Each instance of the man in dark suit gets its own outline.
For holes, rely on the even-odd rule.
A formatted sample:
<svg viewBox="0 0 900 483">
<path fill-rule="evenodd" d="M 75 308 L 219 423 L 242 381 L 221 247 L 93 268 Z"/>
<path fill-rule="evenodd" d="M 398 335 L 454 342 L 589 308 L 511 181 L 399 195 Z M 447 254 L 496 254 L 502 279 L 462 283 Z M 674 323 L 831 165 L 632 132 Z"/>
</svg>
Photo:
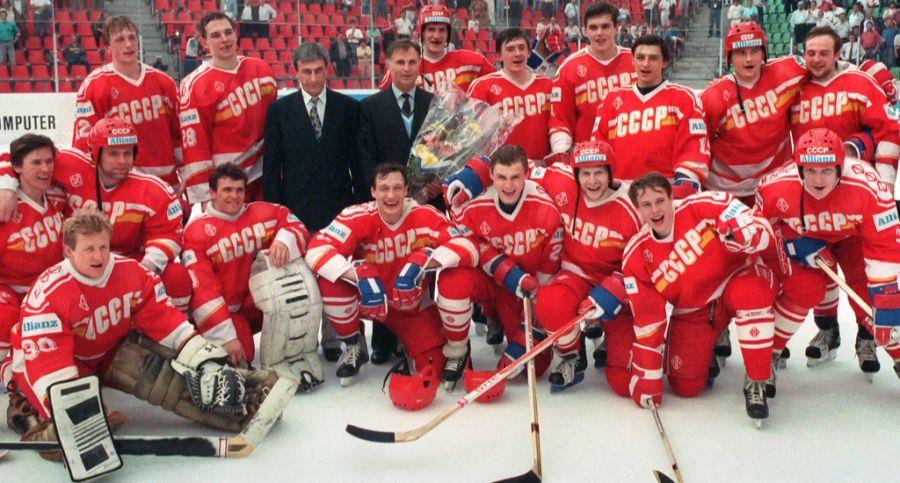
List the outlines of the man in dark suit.
<svg viewBox="0 0 900 483">
<path fill-rule="evenodd" d="M 392 84 L 383 90 L 364 99 L 360 104 L 359 145 L 360 161 L 367 178 L 378 163 L 391 162 L 406 165 L 412 145 L 425 118 L 433 95 L 416 86 L 421 55 L 421 50 L 418 44 L 402 38 L 392 43 L 386 53 Z M 389 360 L 397 341 L 383 324 L 375 324 L 373 330 L 371 363 L 381 364 Z M 434 182 L 427 185 L 425 194 L 418 201 L 428 201 L 442 208 L 440 182 Z"/>
<path fill-rule="evenodd" d="M 263 186 L 265 200 L 286 206 L 304 223 L 310 232 L 318 231 L 328 225 L 345 207 L 365 200 L 368 195 L 368 185 L 360 166 L 356 141 L 359 116 L 359 102 L 352 98 L 327 88 L 326 74 L 329 58 L 325 49 L 318 43 L 304 43 L 293 50 L 292 59 L 300 86 L 298 92 L 285 96 L 270 105 L 266 119 Z M 334 336 L 330 324 L 324 324 L 323 349 L 327 360 L 337 360 L 341 352 L 340 343 Z"/>
</svg>

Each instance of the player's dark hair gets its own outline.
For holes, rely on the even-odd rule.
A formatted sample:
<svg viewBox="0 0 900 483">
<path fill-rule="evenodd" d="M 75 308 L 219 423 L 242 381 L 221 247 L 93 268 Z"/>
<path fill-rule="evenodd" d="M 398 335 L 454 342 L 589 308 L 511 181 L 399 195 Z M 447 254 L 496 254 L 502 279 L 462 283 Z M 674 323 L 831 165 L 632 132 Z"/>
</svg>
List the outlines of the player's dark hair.
<svg viewBox="0 0 900 483">
<path fill-rule="evenodd" d="M 136 24 L 129 17 L 122 15 L 124 16 L 116 16 L 108 18 L 103 25 L 102 36 L 105 45 L 109 45 L 111 37 L 122 30 L 129 29 L 133 31 L 137 35 L 139 35 L 139 30 Z"/>
<path fill-rule="evenodd" d="M 635 40 L 631 48 L 633 56 L 637 52 L 637 48 L 642 45 L 649 46 L 658 46 L 664 61 L 668 64 L 670 57 L 669 52 L 665 40 L 659 36 L 654 34 L 647 34 L 639 37 Z"/>
<path fill-rule="evenodd" d="M 237 181 L 243 181 L 246 188 L 248 181 L 248 177 L 245 171 L 240 167 L 232 163 L 225 163 L 214 168 L 209 177 L 208 183 L 211 190 L 215 191 L 217 188 L 219 179 L 226 178 Z"/>
<path fill-rule="evenodd" d="M 370 188 L 375 188 L 377 180 L 380 178 L 384 178 L 393 173 L 400 173 L 403 179 L 404 186 L 408 184 L 407 174 L 405 167 L 397 163 L 391 163 L 379 163 L 374 169 L 370 181 Z"/>
<path fill-rule="evenodd" d="M 602 2 L 596 2 L 590 4 L 585 10 L 583 16 L 582 26 L 587 26 L 588 20 L 594 17 L 605 15 L 609 15 L 614 26 L 618 26 L 618 9 L 614 6 L 608 3 Z"/>
<path fill-rule="evenodd" d="M 495 42 L 496 50 L 499 54 L 502 51 L 503 45 L 517 39 L 521 39 L 525 41 L 526 46 L 530 48 L 530 39 L 520 28 L 508 28 L 500 32 L 497 36 Z"/>
<path fill-rule="evenodd" d="M 106 233 L 111 236 L 112 232 L 112 226 L 106 215 L 95 209 L 88 208 L 76 209 L 72 216 L 66 219 L 63 224 L 63 244 L 73 250 L 76 249 L 77 235 L 91 235 L 99 233 Z"/>
<path fill-rule="evenodd" d="M 210 22 L 223 19 L 228 20 L 232 28 L 236 30 L 237 29 L 235 21 L 223 12 L 221 11 L 210 11 L 203 15 L 198 23 L 197 29 L 201 34 L 202 38 L 206 39 L 207 35 L 205 28 Z"/>
<path fill-rule="evenodd" d="M 643 191 L 649 189 L 654 191 L 659 190 L 665 192 L 666 196 L 671 198 L 672 194 L 672 189 L 669 180 L 657 172 L 653 171 L 642 175 L 635 179 L 629 188 L 628 194 L 630 199 L 636 207 L 638 204 L 638 198 Z"/>
<path fill-rule="evenodd" d="M 403 50 L 414 49 L 420 57 L 422 54 L 421 46 L 419 44 L 408 39 L 399 39 L 401 40 L 396 40 L 390 44 L 386 53 L 388 60 L 392 57 L 393 52 Z"/>
<path fill-rule="evenodd" d="M 21 167 L 24 161 L 24 158 L 34 150 L 47 147 L 51 149 L 55 158 L 57 151 L 54 143 L 49 137 L 42 135 L 27 133 L 14 140 L 10 143 L 10 161 L 12 166 L 17 167 Z"/>
<path fill-rule="evenodd" d="M 828 36 L 832 38 L 834 42 L 834 47 L 833 52 L 837 55 L 840 51 L 842 46 L 842 42 L 841 38 L 833 28 L 829 26 L 818 26 L 811 29 L 808 33 L 804 42 L 804 51 L 807 42 L 813 37 L 824 36 Z"/>
<path fill-rule="evenodd" d="M 528 171 L 528 159 L 527 154 L 520 145 L 507 144 L 498 148 L 491 156 L 491 169 L 498 165 L 508 166 L 512 166 L 516 164 L 521 164 L 526 172 Z"/>
</svg>

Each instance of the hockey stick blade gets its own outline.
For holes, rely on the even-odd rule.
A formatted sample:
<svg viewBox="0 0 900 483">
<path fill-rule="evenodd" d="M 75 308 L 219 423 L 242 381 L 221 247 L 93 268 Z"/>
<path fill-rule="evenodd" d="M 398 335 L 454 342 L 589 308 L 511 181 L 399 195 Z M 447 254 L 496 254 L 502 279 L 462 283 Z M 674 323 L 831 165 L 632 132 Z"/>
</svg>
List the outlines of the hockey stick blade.
<svg viewBox="0 0 900 483">
<path fill-rule="evenodd" d="M 348 424 L 345 429 L 350 434 L 360 439 L 373 442 L 386 443 L 410 442 L 419 439 L 458 411 L 466 406 L 542 352 L 551 346 L 554 342 L 567 333 L 569 329 L 587 319 L 590 311 L 574 318 L 565 324 L 555 332 L 536 345 L 532 350 L 528 351 L 513 362 L 497 372 L 479 386 L 462 397 L 438 415 L 423 425 L 408 431 L 387 432 L 368 429 Z"/>
<path fill-rule="evenodd" d="M 135 455 L 203 457 L 236 458 L 245 456 L 250 453 L 246 451 L 247 445 L 240 436 L 232 437 L 127 437 L 113 438 L 117 450 L 120 454 Z M 0 450 L 17 450 L 56 451 L 61 448 L 57 442 L 0 442 Z"/>
<path fill-rule="evenodd" d="M 675 483 L 675 480 L 674 480 L 665 474 L 660 471 L 654 469 L 653 473 L 659 483 Z"/>
<path fill-rule="evenodd" d="M 542 481 L 541 477 L 537 475 L 533 469 L 521 475 L 497 481 L 493 483 L 538 483 Z"/>
</svg>

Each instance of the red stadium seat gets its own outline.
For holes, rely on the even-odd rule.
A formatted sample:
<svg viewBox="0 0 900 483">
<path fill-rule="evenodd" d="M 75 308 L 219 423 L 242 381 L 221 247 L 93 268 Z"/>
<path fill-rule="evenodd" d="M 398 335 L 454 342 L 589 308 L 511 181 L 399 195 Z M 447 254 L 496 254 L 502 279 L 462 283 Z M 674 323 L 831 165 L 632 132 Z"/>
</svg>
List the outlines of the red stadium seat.
<svg viewBox="0 0 900 483">
<path fill-rule="evenodd" d="M 41 64 L 45 63 L 45 61 L 42 50 L 29 50 L 27 53 L 27 59 L 28 63 L 33 65 L 36 64 Z"/>
<path fill-rule="evenodd" d="M 254 44 L 252 39 L 248 37 L 243 37 L 239 39 L 239 49 L 246 52 L 255 48 Z"/>
<path fill-rule="evenodd" d="M 279 62 L 279 60 L 276 51 L 272 50 L 262 50 L 262 59 L 267 63 L 271 65 Z"/>
<path fill-rule="evenodd" d="M 33 64 L 32 67 L 31 77 L 38 80 L 49 79 L 51 77 L 47 68 L 46 64 Z"/>
<path fill-rule="evenodd" d="M 72 35 L 75 31 L 72 23 L 60 23 L 58 26 L 58 30 L 57 32 L 60 37 L 66 38 Z"/>
<path fill-rule="evenodd" d="M 92 35 L 88 35 L 86 36 L 82 36 L 81 41 L 82 39 L 82 44 L 86 51 L 90 51 L 99 49 Z"/>
<path fill-rule="evenodd" d="M 30 78 L 30 74 L 28 70 L 26 65 L 22 64 L 16 64 L 11 70 L 11 77 L 14 79 L 26 79 Z"/>
<path fill-rule="evenodd" d="M 336 9 L 334 5 L 332 4 L 325 4 L 323 7 L 323 13 L 330 15 L 334 14 L 336 13 Z"/>
<path fill-rule="evenodd" d="M 12 89 L 9 83 L 5 81 L 0 81 L 0 93 L 11 93 Z"/>
<path fill-rule="evenodd" d="M 5 64 L 0 64 L 0 80 L 5 81 L 10 77 L 8 69 L 8 66 Z"/>
<path fill-rule="evenodd" d="M 25 47 L 27 50 L 31 50 L 35 49 L 39 50 L 42 48 L 41 39 L 37 37 L 30 37 L 26 40 Z"/>
<path fill-rule="evenodd" d="M 87 51 L 86 58 L 89 64 L 93 66 L 101 65 L 104 63 L 99 51 Z"/>
<path fill-rule="evenodd" d="M 277 37 L 272 39 L 272 43 L 271 47 L 274 49 L 279 51 L 288 49 L 287 48 L 283 37 Z"/>
<path fill-rule="evenodd" d="M 87 11 L 85 10 L 77 10 L 72 13 L 72 21 L 74 22 L 87 23 L 91 21 L 88 18 Z"/>
<path fill-rule="evenodd" d="M 53 85 L 49 82 L 46 81 L 42 82 L 37 82 L 35 85 L 35 92 L 45 93 L 54 92 Z"/>
<path fill-rule="evenodd" d="M 256 41 L 256 48 L 262 51 L 271 50 L 271 46 L 268 39 L 266 38 L 258 38 Z"/>
<path fill-rule="evenodd" d="M 77 92 L 76 86 L 72 83 L 67 81 L 61 80 L 60 79 L 59 86 L 59 92 L 67 92 L 65 93 Z"/>
<path fill-rule="evenodd" d="M 13 90 L 16 93 L 29 93 L 33 91 L 30 81 L 17 81 Z"/>
<path fill-rule="evenodd" d="M 279 61 L 284 63 L 289 64 L 291 63 L 292 51 L 287 50 L 283 50 L 279 52 Z"/>
<path fill-rule="evenodd" d="M 84 66 L 79 64 L 80 65 L 74 65 L 70 67 L 69 77 L 75 79 L 84 79 L 87 75 L 87 70 Z"/>
<path fill-rule="evenodd" d="M 277 80 L 282 78 L 289 77 L 283 63 L 273 63 L 272 66 L 274 75 Z"/>
<path fill-rule="evenodd" d="M 322 9 L 321 5 L 317 4 L 313 4 L 308 6 L 308 12 L 312 14 L 318 14 L 322 13 Z"/>
<path fill-rule="evenodd" d="M 91 24 L 87 23 L 77 23 L 76 26 L 76 34 L 80 36 L 83 40 L 89 38 L 93 44 L 94 40 L 92 34 Z"/>
</svg>

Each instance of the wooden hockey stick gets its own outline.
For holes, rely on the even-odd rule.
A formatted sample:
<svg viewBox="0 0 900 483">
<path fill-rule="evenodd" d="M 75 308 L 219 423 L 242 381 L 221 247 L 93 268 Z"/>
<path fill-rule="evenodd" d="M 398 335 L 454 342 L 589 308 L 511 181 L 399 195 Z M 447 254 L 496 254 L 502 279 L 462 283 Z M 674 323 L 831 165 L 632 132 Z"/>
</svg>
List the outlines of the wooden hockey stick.
<svg viewBox="0 0 900 483">
<path fill-rule="evenodd" d="M 533 452 L 533 467 L 527 472 L 521 475 L 501 480 L 494 483 L 533 483 L 542 481 L 540 438 L 540 432 L 537 403 L 535 363 L 533 359 L 527 363 L 527 373 L 531 418 L 531 429 Z M 525 330 L 526 352 L 533 348 L 533 309 L 530 297 L 525 297 L 523 303 Z"/>
<path fill-rule="evenodd" d="M 475 389 L 465 395 L 438 415 L 419 427 L 406 431 L 397 431 L 393 432 L 368 429 L 348 424 L 345 431 L 358 438 L 373 442 L 386 443 L 409 442 L 419 439 L 454 414 L 466 406 L 514 372 L 548 348 L 570 329 L 588 318 L 589 311 L 572 319 L 551 335 L 546 338 L 511 364 L 503 368 Z"/>
<path fill-rule="evenodd" d="M 120 454 L 137 455 L 240 458 L 248 455 L 254 448 L 240 435 L 228 437 L 158 437 L 142 436 L 113 438 L 117 450 Z M 57 451 L 61 448 L 56 441 L 40 442 L 25 441 L 27 442 L 0 442 L 0 450 L 18 450 Z"/>
<path fill-rule="evenodd" d="M 683 479 L 676 459 L 670 443 L 658 412 L 656 404 L 652 399 L 649 400 L 650 407 L 659 433 L 663 441 L 665 448 L 670 460 L 672 468 L 674 472 L 677 483 L 683 483 Z M 676 483 L 672 479 L 663 473 L 657 470 L 654 470 L 654 474 L 659 482 L 660 483 Z"/>
<path fill-rule="evenodd" d="M 834 272 L 822 258 L 817 256 L 815 260 L 817 266 L 831 278 L 847 295 L 853 301 L 867 314 L 870 319 L 874 316 L 874 312 L 870 305 L 863 300 L 838 274 Z"/>
</svg>

